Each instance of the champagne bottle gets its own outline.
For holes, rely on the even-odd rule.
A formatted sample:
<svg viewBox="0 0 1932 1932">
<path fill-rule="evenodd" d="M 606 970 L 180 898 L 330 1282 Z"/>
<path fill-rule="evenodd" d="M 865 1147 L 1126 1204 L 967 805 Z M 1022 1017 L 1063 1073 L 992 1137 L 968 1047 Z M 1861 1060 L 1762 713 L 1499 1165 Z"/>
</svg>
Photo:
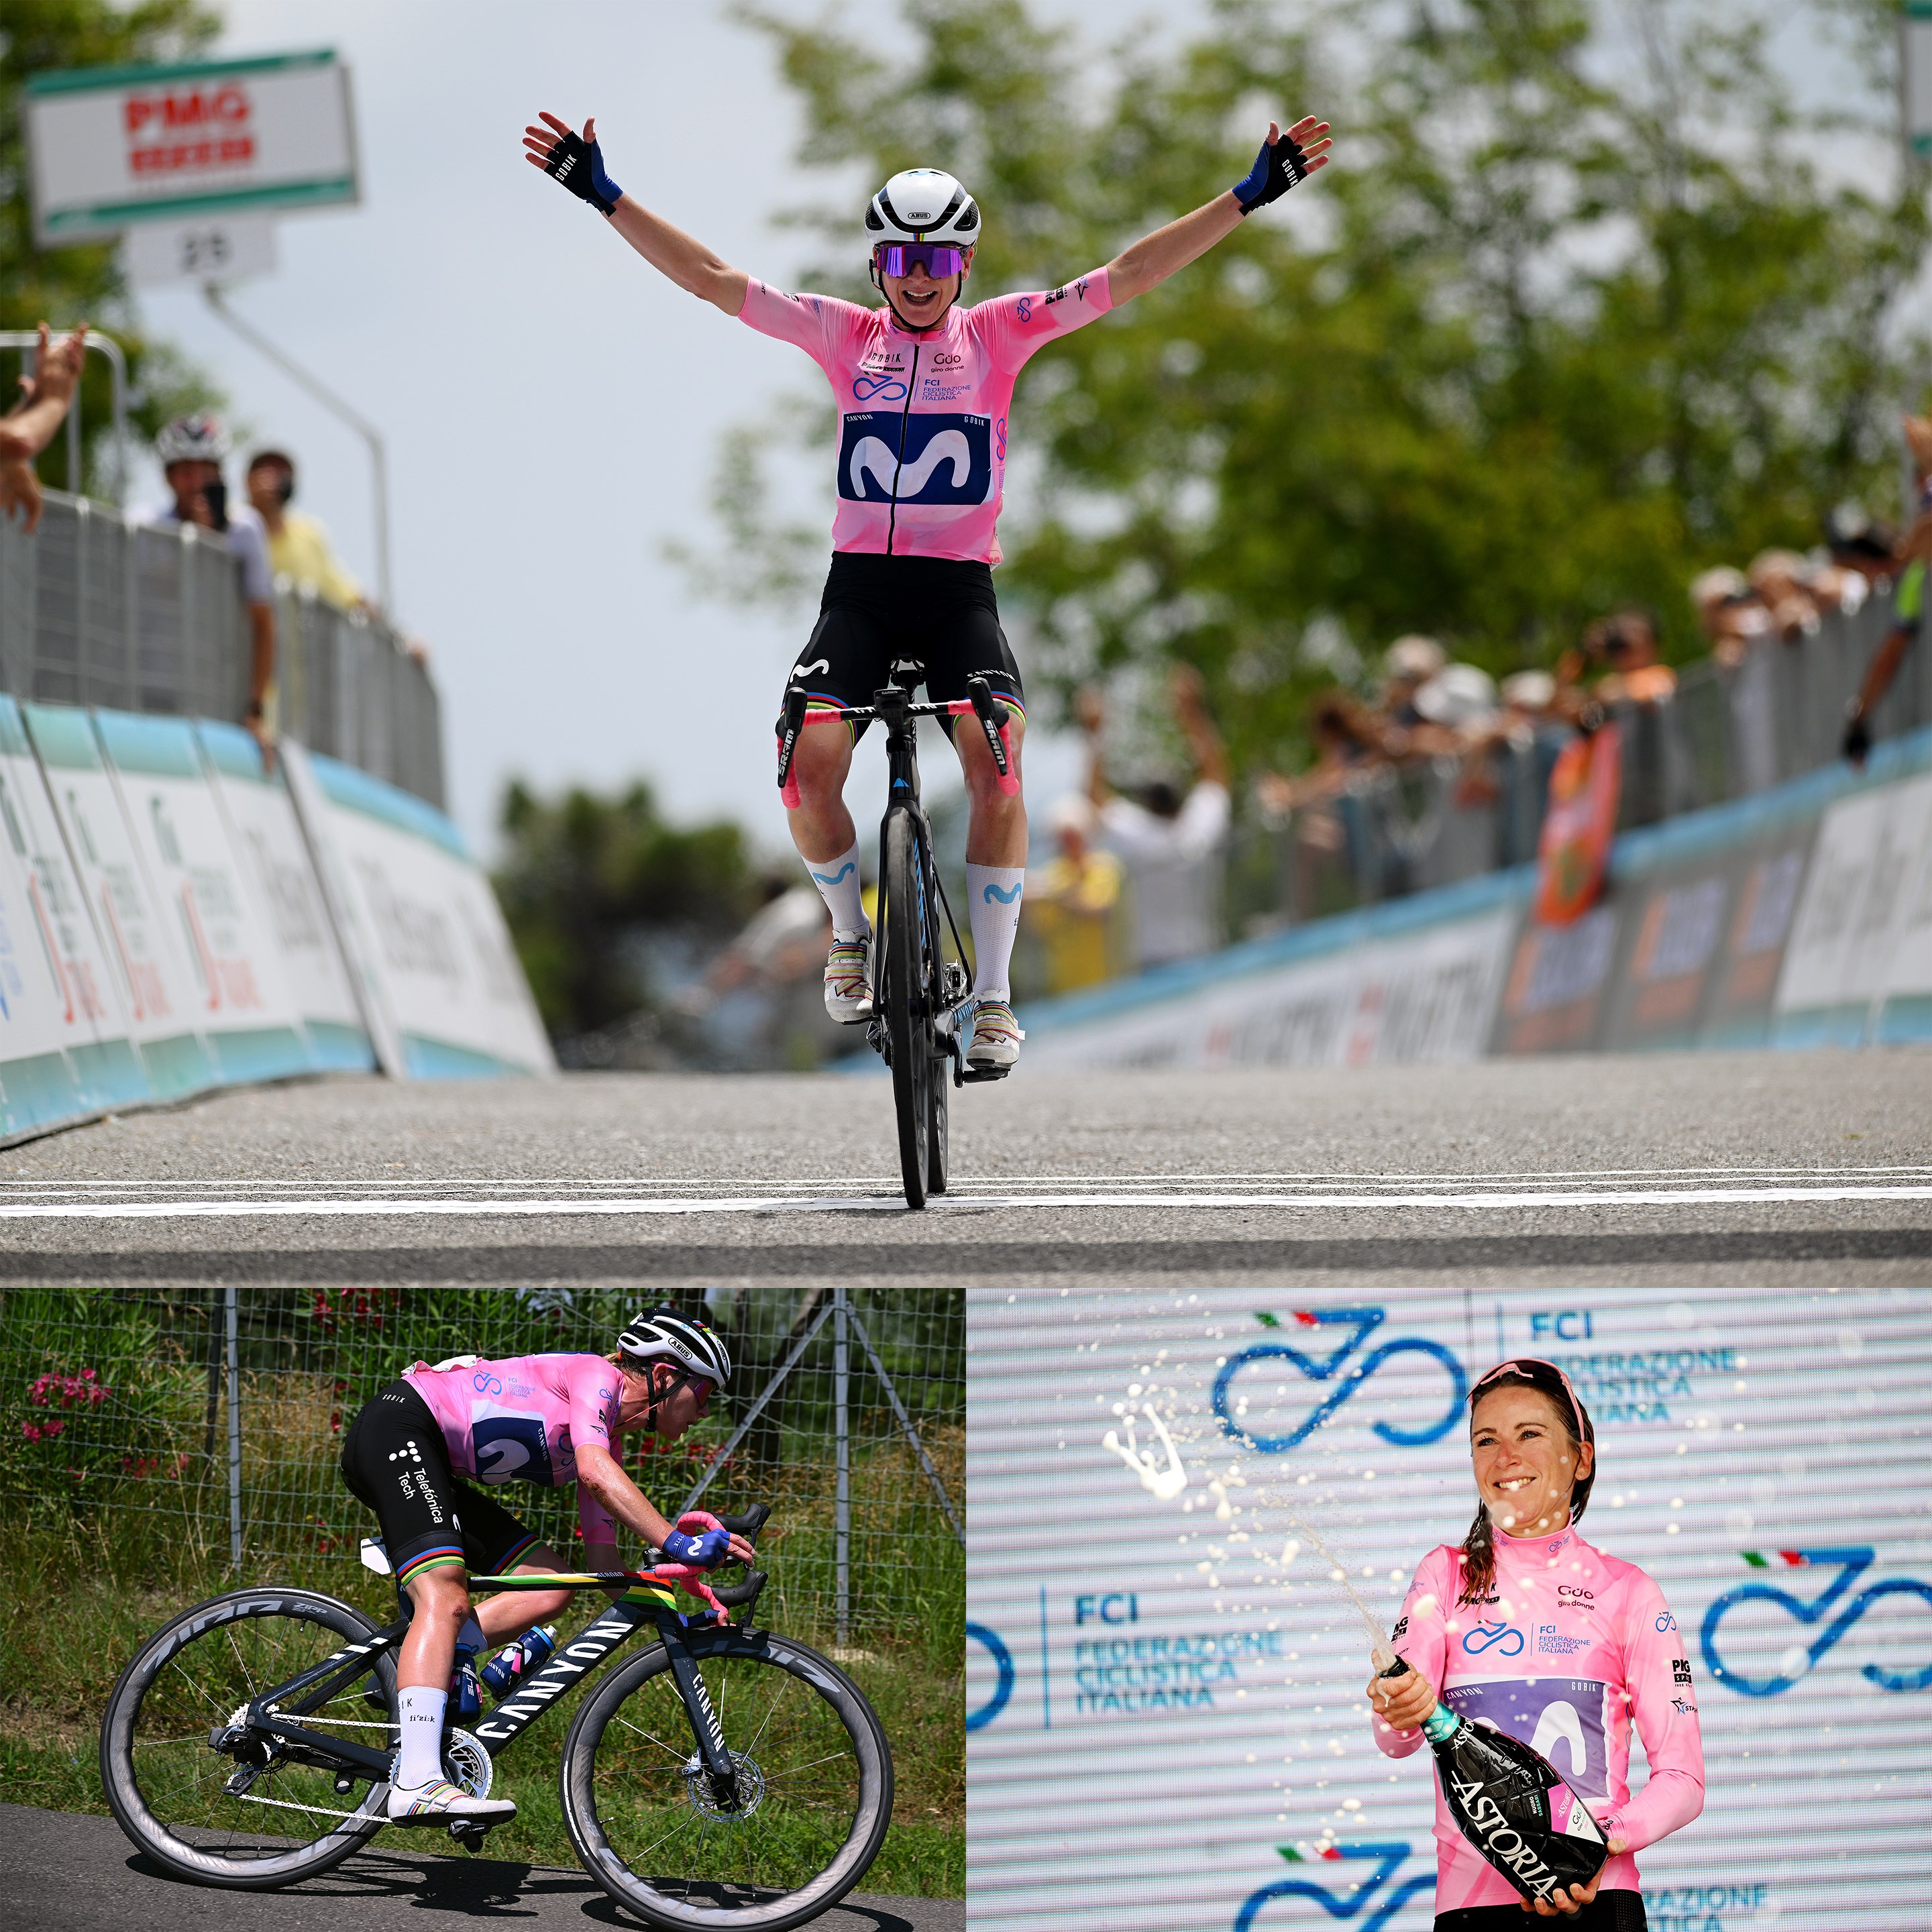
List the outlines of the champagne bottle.
<svg viewBox="0 0 1932 1932">
<path fill-rule="evenodd" d="M 1435 1756 L 1444 1799 L 1459 1827 L 1475 1849 L 1528 1900 L 1574 1885 L 1588 1885 L 1610 1856 L 1604 1834 L 1582 1800 L 1546 1759 L 1531 1746 L 1490 1726 L 1471 1724 L 1438 1702 L 1420 1727 Z M 1398 1678 L 1410 1670 L 1386 1645 L 1377 1645 L 1373 1656 L 1380 1676 Z"/>
</svg>

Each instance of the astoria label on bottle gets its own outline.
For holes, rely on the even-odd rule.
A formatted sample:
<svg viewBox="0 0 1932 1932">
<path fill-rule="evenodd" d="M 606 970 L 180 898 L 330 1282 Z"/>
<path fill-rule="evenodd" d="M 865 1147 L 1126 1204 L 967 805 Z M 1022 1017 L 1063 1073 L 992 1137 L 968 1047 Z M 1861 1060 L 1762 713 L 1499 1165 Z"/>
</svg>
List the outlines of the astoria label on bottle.
<svg viewBox="0 0 1932 1932">
<path fill-rule="evenodd" d="M 1472 1724 L 1438 1703 L 1421 1726 L 1434 1755 L 1445 1801 L 1460 1830 L 1487 1862 L 1528 1900 L 1540 1899 L 1557 1888 L 1590 1883 L 1609 1856 L 1605 1836 L 1582 1802 L 1547 1760 L 1528 1744 L 1486 1725 Z M 1409 1671 L 1406 1662 L 1378 1650 L 1381 1676 L 1396 1678 Z"/>
</svg>

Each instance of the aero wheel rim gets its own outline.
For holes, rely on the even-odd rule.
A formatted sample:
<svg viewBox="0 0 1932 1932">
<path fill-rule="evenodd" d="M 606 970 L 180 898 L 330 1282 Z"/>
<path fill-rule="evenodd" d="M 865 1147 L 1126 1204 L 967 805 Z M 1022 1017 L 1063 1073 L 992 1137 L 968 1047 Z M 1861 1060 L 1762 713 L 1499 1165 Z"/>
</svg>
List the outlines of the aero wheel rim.
<svg viewBox="0 0 1932 1932">
<path fill-rule="evenodd" d="M 822 1882 L 851 1840 L 865 1805 L 864 1762 L 836 1707 L 809 1682 L 762 1657 L 724 1654 L 700 1660 L 698 1666 L 733 1757 L 746 1768 L 731 1791 L 719 1792 L 703 1770 L 672 1672 L 663 1670 L 645 1678 L 608 1717 L 596 1747 L 592 1792 L 598 1828 L 611 1853 L 661 1906 L 694 1915 L 758 1912 Z"/>
<path fill-rule="evenodd" d="M 163 1833 L 201 1857 L 246 1866 L 289 1858 L 346 1829 L 360 1830 L 369 1821 L 359 1814 L 374 1796 L 370 1781 L 358 1776 L 346 1792 L 338 1792 L 334 1769 L 303 1762 L 268 1744 L 234 1754 L 215 1748 L 214 1738 L 241 1722 L 252 1699 L 316 1664 L 342 1641 L 340 1634 L 307 1617 L 286 1613 L 227 1618 L 170 1651 L 152 1674 L 128 1727 L 127 1762 L 140 1804 Z M 380 1750 L 393 1742 L 386 1706 L 372 1708 L 362 1694 L 370 1678 L 361 1676 L 301 1720 L 304 1726 Z"/>
</svg>

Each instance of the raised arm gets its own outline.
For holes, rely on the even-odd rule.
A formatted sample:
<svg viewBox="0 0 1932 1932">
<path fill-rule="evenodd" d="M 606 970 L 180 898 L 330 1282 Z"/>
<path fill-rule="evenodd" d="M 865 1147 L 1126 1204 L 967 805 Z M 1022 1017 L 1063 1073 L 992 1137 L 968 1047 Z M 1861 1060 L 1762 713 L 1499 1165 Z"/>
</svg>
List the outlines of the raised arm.
<svg viewBox="0 0 1932 1932">
<path fill-rule="evenodd" d="M 1245 215 L 1272 202 L 1328 162 L 1329 124 L 1310 116 L 1283 134 L 1272 121 L 1254 168 L 1243 182 L 1204 206 L 1132 244 L 1106 266 L 1109 299 L 1115 309 L 1165 280 L 1204 254 L 1235 230 Z"/>
<path fill-rule="evenodd" d="M 524 139 L 526 158 L 580 199 L 599 210 L 636 251 L 676 284 L 735 318 L 744 308 L 750 278 L 725 262 L 703 244 L 626 194 L 608 176 L 596 136 L 594 117 L 586 120 L 580 137 L 565 122 L 546 112 L 538 116 L 542 125 L 526 126 Z"/>
</svg>

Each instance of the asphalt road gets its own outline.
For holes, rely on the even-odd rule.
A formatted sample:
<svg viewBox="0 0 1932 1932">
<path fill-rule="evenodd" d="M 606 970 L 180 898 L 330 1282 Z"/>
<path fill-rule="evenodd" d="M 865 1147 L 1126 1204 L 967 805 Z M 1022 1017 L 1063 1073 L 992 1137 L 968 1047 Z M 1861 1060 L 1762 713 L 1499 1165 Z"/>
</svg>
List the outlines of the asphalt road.
<svg viewBox="0 0 1932 1932">
<path fill-rule="evenodd" d="M 778 1276 L 1005 1280 L 1018 1290 L 1080 1277 L 1309 1280 L 1336 1290 L 1432 1276 L 1463 1287 L 1512 1281 L 1660 1280 L 1932 1282 L 1932 1054 L 1890 1052 L 1582 1058 L 1354 1071 L 1028 1075 L 954 1095 L 953 1190 L 916 1216 L 898 1199 L 888 1086 L 880 1078 L 574 1076 L 547 1082 L 411 1087 L 353 1079 L 226 1094 L 171 1111 L 130 1115 L 0 1152 L 0 1281 L 199 1281 L 694 1284 Z"/>
<path fill-rule="evenodd" d="M 49 1932 L 382 1932 L 390 1927 L 420 1932 L 441 1921 L 495 1922 L 531 1928 L 635 1927 L 584 1872 L 490 1858 L 418 1853 L 392 1848 L 382 1840 L 326 1876 L 273 1894 L 220 1891 L 175 1880 L 134 1848 L 111 1819 L 0 1805 L 0 1925 Z M 964 1932 L 964 1902 L 855 1895 L 813 1923 L 824 1932 Z"/>
</svg>

